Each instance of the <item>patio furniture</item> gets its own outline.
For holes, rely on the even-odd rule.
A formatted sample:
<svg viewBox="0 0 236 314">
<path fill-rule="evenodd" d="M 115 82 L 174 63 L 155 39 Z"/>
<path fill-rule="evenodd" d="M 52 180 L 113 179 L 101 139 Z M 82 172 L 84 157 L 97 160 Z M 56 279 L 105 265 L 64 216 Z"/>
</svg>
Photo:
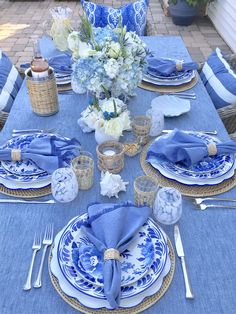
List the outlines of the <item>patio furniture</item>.
<svg viewBox="0 0 236 314">
<path fill-rule="evenodd" d="M 223 122 L 229 134 L 231 134 L 235 132 L 236 130 L 236 103 L 219 109 L 217 111 Z M 228 62 L 234 71 L 236 71 L 236 54 L 232 54 L 224 56 L 227 62 Z M 201 63 L 200 66 L 199 70 L 200 72 L 203 67 L 204 63 Z"/>
</svg>

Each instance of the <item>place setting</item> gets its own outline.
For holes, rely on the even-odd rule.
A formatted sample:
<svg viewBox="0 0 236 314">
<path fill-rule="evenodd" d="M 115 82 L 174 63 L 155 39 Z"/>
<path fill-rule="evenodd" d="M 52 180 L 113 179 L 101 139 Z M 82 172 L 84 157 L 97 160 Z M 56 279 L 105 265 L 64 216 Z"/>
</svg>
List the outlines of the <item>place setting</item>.
<svg viewBox="0 0 236 314">
<path fill-rule="evenodd" d="M 140 155 L 140 163 L 145 173 L 158 179 L 161 186 L 175 187 L 184 195 L 197 197 L 214 195 L 222 193 L 229 190 L 234 187 L 236 183 L 235 178 L 235 155 L 236 145 L 234 141 L 222 142 L 216 137 L 202 132 L 190 131 L 181 131 L 177 129 L 169 133 L 160 136 L 147 144 L 142 151 Z"/>
<path fill-rule="evenodd" d="M 13 137 L 7 141 L 0 147 L 0 192 L 9 196 L 25 198 L 32 198 L 39 197 L 51 194 L 51 176 L 54 171 L 61 167 L 69 167 L 72 159 L 80 154 L 80 144 L 75 138 L 71 139 L 54 133 L 49 133 L 42 130 L 23 130 L 20 130 L 13 132 Z"/>
<path fill-rule="evenodd" d="M 139 85 L 141 88 L 153 91 L 164 93 L 176 92 L 183 92 L 191 88 L 196 85 L 198 80 L 198 76 L 196 71 L 199 67 L 199 64 L 195 62 L 185 62 L 181 60 L 166 58 L 158 58 L 153 55 L 147 57 L 147 64 L 143 74 L 142 82 Z M 182 97 L 188 97 L 188 95 L 182 95 Z"/>
<path fill-rule="evenodd" d="M 53 286 L 62 298 L 74 308 L 84 313 L 91 313 L 95 310 L 99 313 L 108 313 L 111 309 L 115 313 L 138 313 L 153 305 L 161 298 L 168 288 L 173 278 L 175 265 L 175 256 L 171 242 L 164 231 L 150 218 L 151 209 L 145 205 L 138 206 L 128 202 L 126 203 L 97 203 L 88 206 L 86 214 L 74 218 L 56 235 L 49 259 L 49 273 Z M 115 228 L 109 228 L 111 221 L 116 221 Z M 127 222 L 124 227 L 123 220 Z"/>
</svg>

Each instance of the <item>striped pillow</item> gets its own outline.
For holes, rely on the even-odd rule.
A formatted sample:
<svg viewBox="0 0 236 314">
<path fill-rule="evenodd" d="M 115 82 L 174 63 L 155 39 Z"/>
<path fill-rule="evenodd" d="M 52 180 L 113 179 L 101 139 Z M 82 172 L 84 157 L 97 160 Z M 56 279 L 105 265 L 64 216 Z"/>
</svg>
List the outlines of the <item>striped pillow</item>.
<svg viewBox="0 0 236 314">
<path fill-rule="evenodd" d="M 17 70 L 10 60 L 5 54 L 0 51 L 0 111 L 9 112 L 11 108 L 15 98 L 19 90 L 22 83 L 22 79 L 19 74 Z"/>
<path fill-rule="evenodd" d="M 227 61 L 224 58 L 219 48 L 216 49 L 208 58 L 204 66 L 200 75 L 203 82 L 214 104 L 217 109 L 221 108 L 233 103 L 236 103 L 236 74 L 231 68 Z"/>
</svg>

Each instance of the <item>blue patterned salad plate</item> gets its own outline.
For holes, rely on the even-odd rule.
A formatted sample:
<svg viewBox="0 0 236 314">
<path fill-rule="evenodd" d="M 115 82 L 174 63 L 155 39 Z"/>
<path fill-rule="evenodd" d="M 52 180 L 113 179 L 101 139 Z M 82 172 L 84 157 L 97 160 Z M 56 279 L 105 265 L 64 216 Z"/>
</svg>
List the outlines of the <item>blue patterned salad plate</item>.
<svg viewBox="0 0 236 314">
<path fill-rule="evenodd" d="M 19 176 L 26 178 L 26 176 L 32 177 L 32 180 L 45 179 L 50 176 L 46 171 L 38 167 L 33 161 L 29 160 L 25 160 L 21 161 L 1 161 L 1 167 L 11 174 L 15 175 L 15 177 L 10 178 L 14 180 L 19 180 Z M 8 141 L 1 148 L 22 149 L 28 147 L 31 142 L 36 138 L 39 138 L 51 136 L 53 134 L 37 133 L 29 134 L 23 135 L 16 137 L 14 137 Z M 64 161 L 69 164 L 71 163 L 69 159 Z M 32 181 L 29 178 L 24 181 L 26 182 Z M 59 136 L 55 135 L 59 139 L 64 138 Z"/>
<path fill-rule="evenodd" d="M 58 243 L 57 254 L 58 263 L 62 273 L 66 280 L 76 289 L 89 296 L 101 299 L 105 299 L 103 288 L 103 284 L 102 265 L 103 259 L 101 255 L 81 230 L 81 226 L 86 225 L 88 217 L 87 214 L 76 218 L 67 225 L 62 234 Z M 121 290 L 123 299 L 131 297 L 146 290 L 155 282 L 162 272 L 165 266 L 168 254 L 168 249 L 165 237 L 162 232 L 154 223 L 150 218 L 147 223 L 145 223 L 137 234 L 133 242 L 128 249 L 121 254 L 122 285 Z"/>
<path fill-rule="evenodd" d="M 224 155 L 219 155 L 208 157 L 201 161 L 186 168 L 182 163 L 175 163 L 171 162 L 165 158 L 160 156 L 156 156 L 151 159 L 150 163 L 153 167 L 161 172 L 165 176 L 171 179 L 175 179 L 181 183 L 202 185 L 205 184 L 217 184 L 227 178 L 233 175 L 235 166 L 235 158 L 233 154 L 222 154 Z M 194 132 L 188 132 L 192 135 L 202 139 L 206 144 L 213 142 L 221 142 L 216 138 L 202 133 Z"/>
</svg>

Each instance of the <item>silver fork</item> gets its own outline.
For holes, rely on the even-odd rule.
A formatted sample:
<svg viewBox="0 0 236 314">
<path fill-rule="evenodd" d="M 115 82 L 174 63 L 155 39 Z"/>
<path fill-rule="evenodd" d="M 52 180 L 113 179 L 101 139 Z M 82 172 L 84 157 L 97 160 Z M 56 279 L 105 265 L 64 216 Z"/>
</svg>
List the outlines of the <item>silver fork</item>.
<svg viewBox="0 0 236 314">
<path fill-rule="evenodd" d="M 202 211 L 208 208 L 217 208 L 232 209 L 236 209 L 236 206 L 229 205 L 228 207 L 228 205 L 212 204 L 207 204 L 209 205 L 203 204 L 199 204 L 197 207 L 197 209 L 202 210 Z"/>
<path fill-rule="evenodd" d="M 40 251 L 41 245 L 41 236 L 37 236 L 36 232 L 35 234 L 33 244 L 32 246 L 33 252 L 29 269 L 26 282 L 24 285 L 23 289 L 26 290 L 30 290 L 31 288 L 31 284 L 32 272 L 35 259 L 36 254 L 39 249 Z"/>
<path fill-rule="evenodd" d="M 54 128 L 51 128 L 47 129 L 21 129 L 23 130 L 17 129 L 13 129 L 12 134 L 12 136 L 16 136 L 24 134 L 39 133 L 55 133 L 56 131 L 56 129 Z"/>
<path fill-rule="evenodd" d="M 209 197 L 205 198 L 196 198 L 194 199 L 194 203 L 198 205 L 204 202 L 205 201 L 223 201 L 236 202 L 236 198 L 224 198 L 212 197 Z"/>
<path fill-rule="evenodd" d="M 41 282 L 43 266 L 46 253 L 48 246 L 50 246 L 52 244 L 53 240 L 53 224 L 50 224 L 46 226 L 46 227 L 42 244 L 44 245 L 43 251 L 41 259 L 41 261 L 37 277 L 35 282 L 34 285 L 35 288 L 40 288 L 42 285 L 42 280 Z"/>
</svg>

